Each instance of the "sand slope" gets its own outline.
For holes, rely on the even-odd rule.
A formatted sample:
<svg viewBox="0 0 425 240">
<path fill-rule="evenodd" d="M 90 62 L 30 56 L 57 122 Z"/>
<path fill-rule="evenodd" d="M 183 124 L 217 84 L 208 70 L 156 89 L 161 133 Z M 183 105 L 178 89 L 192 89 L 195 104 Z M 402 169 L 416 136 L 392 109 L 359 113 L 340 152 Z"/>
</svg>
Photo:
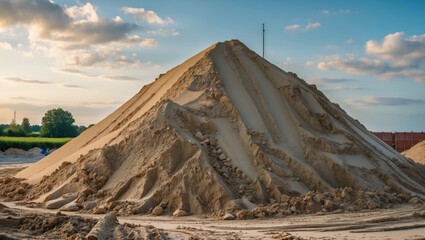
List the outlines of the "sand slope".
<svg viewBox="0 0 425 240">
<path fill-rule="evenodd" d="M 425 141 L 421 141 L 423 142 L 418 143 L 408 150 L 402 153 L 405 156 L 409 158 L 410 158 L 416 162 L 420 163 L 425 164 Z"/>
<path fill-rule="evenodd" d="M 349 195 L 358 200 L 357 205 L 371 208 L 380 207 L 383 199 L 392 198 L 394 202 L 407 200 L 409 194 L 425 197 L 425 169 L 399 154 L 371 134 L 365 127 L 345 113 L 339 106 L 332 103 L 319 91 L 292 73 L 287 73 L 261 58 L 237 40 L 215 44 L 158 78 L 108 117 L 54 153 L 16 175 L 27 180 L 32 186 L 24 195 L 25 199 L 41 202 L 54 201 L 70 194 L 77 194 L 76 204 L 82 209 L 91 202 L 97 207 L 87 211 L 101 211 L 116 210 L 123 214 L 146 213 L 159 206 L 164 214 L 170 214 L 178 208 L 193 214 L 250 209 L 260 204 L 270 205 L 278 203 L 295 211 L 312 212 L 331 207 L 329 201 L 346 202 Z M 310 192 L 300 205 L 288 200 Z M 387 192 L 376 195 L 368 193 L 383 190 Z M 362 196 L 368 190 L 367 198 Z M 329 193 L 322 196 L 318 192 Z"/>
</svg>

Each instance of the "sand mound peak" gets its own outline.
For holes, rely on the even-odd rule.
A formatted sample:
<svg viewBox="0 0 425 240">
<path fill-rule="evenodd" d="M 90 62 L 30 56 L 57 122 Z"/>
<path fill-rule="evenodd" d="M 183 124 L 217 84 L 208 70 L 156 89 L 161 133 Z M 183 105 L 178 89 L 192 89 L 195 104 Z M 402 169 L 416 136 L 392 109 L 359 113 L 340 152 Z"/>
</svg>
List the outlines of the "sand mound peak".
<svg viewBox="0 0 425 240">
<path fill-rule="evenodd" d="M 380 141 L 359 123 L 348 115 L 313 86 L 309 85 L 295 74 L 286 72 L 266 61 L 237 40 L 233 40 L 215 44 L 164 74 L 148 85 L 115 112 L 81 135 L 39 162 L 17 174 L 33 187 L 21 195 L 24 199 L 42 202 L 60 201 L 78 205 L 82 211 L 102 212 L 113 210 L 121 214 L 146 213 L 159 206 L 165 214 L 170 214 L 179 209 L 191 214 L 256 209 L 260 206 L 278 204 L 292 212 L 307 211 L 312 212 L 344 205 L 348 198 L 340 196 L 352 196 L 359 201 L 358 207 L 381 206 L 380 195 L 393 199 L 387 203 L 404 201 L 411 194 L 423 197 L 425 193 L 425 169 L 408 160 Z M 364 199 L 371 200 L 370 204 L 363 203 Z M 239 218 L 247 217 L 242 212 Z M 67 197 L 76 196 L 75 200 Z"/>
<path fill-rule="evenodd" d="M 405 156 L 409 158 L 410 158 L 416 162 L 420 163 L 425 164 L 425 141 L 423 141 L 418 143 L 408 150 L 402 153 Z"/>
</svg>

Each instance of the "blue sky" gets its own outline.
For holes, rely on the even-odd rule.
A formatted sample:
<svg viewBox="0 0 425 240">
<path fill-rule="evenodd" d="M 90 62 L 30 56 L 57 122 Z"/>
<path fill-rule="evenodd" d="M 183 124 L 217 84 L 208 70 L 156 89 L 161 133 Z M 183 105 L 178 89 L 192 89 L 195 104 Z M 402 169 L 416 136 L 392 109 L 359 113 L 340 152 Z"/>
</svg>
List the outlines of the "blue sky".
<svg viewBox="0 0 425 240">
<path fill-rule="evenodd" d="M 372 131 L 423 131 L 425 124 L 425 26 L 425 1 L 419 1 L 194 1 L 95 1 L 1 0 L 0 8 L 0 123 L 9 123 L 16 108 L 18 121 L 27 116 L 32 123 L 39 123 L 45 112 L 53 107 L 61 107 L 73 113 L 76 123 L 85 125 L 99 121 L 118 107 L 156 77 L 215 42 L 238 38 L 253 50 L 261 54 L 261 24 L 266 23 L 266 59 L 287 71 L 293 71 L 308 82 L 316 84 L 326 95 Z"/>
</svg>

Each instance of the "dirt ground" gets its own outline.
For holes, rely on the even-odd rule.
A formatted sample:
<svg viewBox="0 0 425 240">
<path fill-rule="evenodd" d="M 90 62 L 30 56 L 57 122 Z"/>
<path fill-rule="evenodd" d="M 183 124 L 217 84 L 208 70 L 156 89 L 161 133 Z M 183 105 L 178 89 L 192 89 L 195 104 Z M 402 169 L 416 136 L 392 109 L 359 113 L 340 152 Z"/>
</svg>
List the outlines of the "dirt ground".
<svg viewBox="0 0 425 240">
<path fill-rule="evenodd" d="M 151 239 L 425 239 L 425 223 L 424 206 L 402 205 L 392 209 L 348 213 L 334 213 L 323 215 L 305 215 L 291 216 L 284 218 L 227 221 L 218 219 L 204 218 L 200 216 L 178 217 L 156 217 L 147 215 L 143 216 L 136 216 L 118 217 L 119 223 L 124 226 L 137 226 L 156 231 L 157 235 L 150 235 Z M 33 209 L 11 203 L 3 203 L 5 207 L 0 215 L 0 239 L 25 239 L 25 236 L 38 239 L 49 238 L 62 238 L 75 239 L 79 237 L 83 240 L 97 220 L 105 215 L 93 215 L 70 213 L 57 214 L 57 211 L 42 209 Z M 34 224 L 40 222 L 58 222 L 56 227 Z M 61 220 L 53 220 L 59 216 Z M 79 229 L 76 233 L 75 228 Z"/>
<path fill-rule="evenodd" d="M 227 221 L 215 218 L 206 218 L 202 216 L 177 217 L 144 215 L 124 216 L 117 216 L 118 223 L 112 228 L 117 229 L 113 238 L 118 239 L 425 239 L 425 204 L 402 205 L 389 209 L 343 213 L 333 212 L 325 214 L 294 215 L 283 218 L 275 218 Z M 3 202 L 0 206 L 0 239 L 97 239 L 89 236 L 97 222 L 106 216 L 103 214 L 97 214 L 60 213 L 56 210 L 51 210 L 25 207 L 13 202 Z M 12 176 L 28 165 L 19 164 L 0 166 L 0 178 Z"/>
</svg>

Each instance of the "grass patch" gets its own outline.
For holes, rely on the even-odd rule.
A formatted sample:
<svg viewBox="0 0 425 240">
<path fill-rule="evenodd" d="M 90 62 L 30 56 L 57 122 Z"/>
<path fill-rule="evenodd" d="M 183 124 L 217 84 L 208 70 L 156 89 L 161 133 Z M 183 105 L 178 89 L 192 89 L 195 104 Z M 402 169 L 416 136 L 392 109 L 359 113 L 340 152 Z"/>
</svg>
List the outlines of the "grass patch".
<svg viewBox="0 0 425 240">
<path fill-rule="evenodd" d="M 58 148 L 62 146 L 71 140 L 73 138 L 52 138 L 30 137 L 6 137 L 2 136 L 1 138 L 0 136 L 0 151 L 4 151 L 10 148 L 17 148 L 25 150 L 28 150 L 35 147 L 47 149 L 45 148 Z"/>
</svg>

